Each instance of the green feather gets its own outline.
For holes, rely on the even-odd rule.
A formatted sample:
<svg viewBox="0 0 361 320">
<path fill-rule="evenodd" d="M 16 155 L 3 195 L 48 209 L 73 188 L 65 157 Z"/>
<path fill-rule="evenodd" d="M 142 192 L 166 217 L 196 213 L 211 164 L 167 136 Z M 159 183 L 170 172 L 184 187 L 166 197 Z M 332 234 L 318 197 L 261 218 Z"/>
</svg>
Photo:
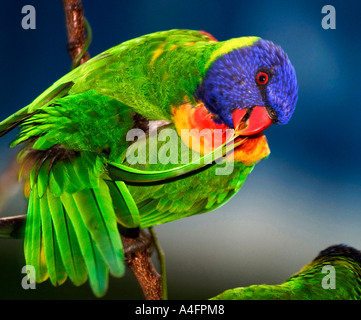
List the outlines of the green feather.
<svg viewBox="0 0 361 320">
<path fill-rule="evenodd" d="M 49 209 L 47 196 L 45 196 L 40 199 L 40 209 L 43 235 L 44 249 L 47 268 L 50 280 L 53 285 L 60 285 L 66 281 L 67 275 L 59 251 L 57 239 L 55 233 L 54 226 L 50 210 Z"/>
<path fill-rule="evenodd" d="M 67 193 L 63 193 L 61 196 L 61 200 L 71 221 L 75 231 L 79 244 L 88 272 L 90 283 L 95 296 L 103 296 L 107 288 L 107 279 L 108 279 L 105 262 L 102 257 L 101 257 L 94 241 L 83 220 L 73 196 Z"/>
<path fill-rule="evenodd" d="M 48 171 L 49 161 L 45 161 L 41 166 L 38 173 L 37 180 L 38 197 L 41 198 L 42 198 L 47 189 L 49 180 Z"/>
<path fill-rule="evenodd" d="M 34 143 L 33 148 L 37 150 L 44 150 L 48 149 L 54 145 L 54 142 L 49 141 L 46 136 L 41 136 L 43 137 L 39 137 L 39 139 Z"/>
<path fill-rule="evenodd" d="M 49 173 L 49 188 L 52 194 L 57 197 L 60 197 L 61 193 L 62 195 L 62 190 L 61 185 L 59 185 L 58 181 L 55 177 L 54 174 L 54 170 L 51 170 Z"/>
<path fill-rule="evenodd" d="M 95 185 L 96 185 L 96 183 L 92 184 L 90 180 L 89 164 L 82 158 L 81 159 L 80 157 L 75 160 L 73 164 L 73 168 L 80 184 L 81 185 L 80 189 L 86 188 L 90 188 Z"/>
<path fill-rule="evenodd" d="M 94 261 L 96 266 L 95 271 L 96 269 L 96 282 L 92 281 L 92 279 L 90 276 L 90 282 L 92 286 L 93 291 L 97 297 L 100 297 L 104 295 L 108 287 L 108 277 L 109 279 L 108 269 L 98 248 L 93 241 L 90 242 L 91 246 L 91 249 L 93 253 L 94 257 Z M 90 234 L 88 233 L 89 238 L 90 238 Z"/>
<path fill-rule="evenodd" d="M 26 228 L 30 228 L 30 232 L 25 234 L 25 250 L 26 264 L 34 266 L 36 273 L 36 282 L 42 282 L 48 278 L 48 274 L 46 266 L 44 244 L 42 239 L 43 235 L 41 223 L 41 218 L 39 198 L 38 198 L 36 185 L 34 185 L 30 197 L 30 201 L 28 211 L 28 217 L 27 224 Z"/>
<path fill-rule="evenodd" d="M 99 188 L 87 189 L 73 194 L 74 201 L 87 228 L 94 240 L 98 248 L 110 270 L 111 273 L 116 276 L 121 276 L 124 272 L 124 258 L 122 244 L 120 238 L 119 232 L 116 225 L 116 218 L 107 186 L 104 181 L 102 181 Z"/>
<path fill-rule="evenodd" d="M 58 162 L 58 163 L 54 165 L 51 171 L 51 176 L 55 179 L 53 179 L 56 184 L 55 191 L 56 189 L 60 190 L 61 193 L 56 193 L 56 195 L 60 196 L 60 195 L 64 190 L 65 186 L 69 183 L 67 180 L 67 178 L 63 169 L 63 164 Z"/>
<path fill-rule="evenodd" d="M 70 193 L 74 193 L 82 189 L 82 185 L 80 180 L 77 175 L 73 167 L 73 163 L 62 162 L 62 170 L 64 182 L 64 191 Z"/>
<path fill-rule="evenodd" d="M 124 182 L 118 181 L 106 181 L 108 186 L 111 198 L 112 198 L 114 210 L 117 217 L 118 222 L 122 225 L 127 228 L 135 228 L 139 226 L 140 220 L 139 211 L 137 206 L 127 187 Z"/>
<path fill-rule="evenodd" d="M 34 204 L 33 197 L 30 195 L 26 220 L 26 225 L 24 239 L 24 249 L 25 259 L 28 264 L 29 261 L 29 265 L 32 258 L 32 242 L 33 222 L 33 212 L 34 208 L 33 207 Z"/>
<path fill-rule="evenodd" d="M 226 155 L 228 151 L 226 147 L 229 143 L 233 141 L 235 137 L 233 137 L 227 141 L 213 151 L 188 164 L 167 170 L 155 171 L 151 171 L 141 170 L 124 165 L 111 162 L 108 163 L 107 167 L 110 175 L 113 180 L 120 180 L 133 185 L 153 185 L 167 183 L 181 179 L 183 179 L 187 176 L 196 174 L 216 164 L 220 159 Z M 243 143 L 243 140 L 234 143 L 234 148 Z M 218 157 L 215 156 L 222 150 L 222 155 Z"/>
<path fill-rule="evenodd" d="M 49 211 L 52 218 L 62 260 L 69 277 L 76 286 L 83 284 L 87 279 L 87 270 L 80 250 L 78 241 L 72 223 L 61 202 L 60 198 L 53 195 L 48 188 L 47 197 Z"/>
</svg>

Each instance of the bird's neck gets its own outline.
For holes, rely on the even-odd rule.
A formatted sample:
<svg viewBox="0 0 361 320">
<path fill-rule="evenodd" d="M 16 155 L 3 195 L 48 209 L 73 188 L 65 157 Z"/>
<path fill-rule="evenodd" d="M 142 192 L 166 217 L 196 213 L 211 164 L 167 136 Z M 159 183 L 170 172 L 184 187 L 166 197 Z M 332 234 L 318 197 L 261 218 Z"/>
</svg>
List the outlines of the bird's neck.
<svg viewBox="0 0 361 320">
<path fill-rule="evenodd" d="M 173 108 L 173 119 L 178 133 L 182 140 L 190 149 L 203 155 L 210 153 L 227 141 L 233 132 L 231 128 L 217 120 L 215 116 L 206 109 L 202 102 L 200 102 L 195 106 L 190 103 L 186 103 L 177 108 Z M 241 162 L 247 166 L 251 166 L 260 160 L 268 156 L 270 152 L 265 135 L 254 136 L 246 137 L 243 144 L 236 148 L 228 155 L 227 160 L 233 160 L 237 162 Z"/>
</svg>

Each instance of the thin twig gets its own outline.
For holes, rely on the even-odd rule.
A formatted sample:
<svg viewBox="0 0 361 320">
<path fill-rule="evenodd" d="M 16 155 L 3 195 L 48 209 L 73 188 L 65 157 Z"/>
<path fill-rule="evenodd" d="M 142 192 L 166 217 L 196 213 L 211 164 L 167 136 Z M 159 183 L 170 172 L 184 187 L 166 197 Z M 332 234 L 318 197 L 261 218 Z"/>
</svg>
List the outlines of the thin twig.
<svg viewBox="0 0 361 320">
<path fill-rule="evenodd" d="M 85 17 L 84 18 L 85 27 L 87 35 L 87 36 L 86 40 L 82 49 L 78 55 L 73 62 L 71 69 L 72 70 L 81 64 L 83 63 L 81 62 L 85 55 L 89 55 L 88 51 L 87 51 L 91 43 L 92 39 L 92 31 L 90 25 Z M 86 61 L 85 59 L 84 63 Z"/>
<path fill-rule="evenodd" d="M 166 269 L 165 254 L 161 246 L 157 235 L 154 229 L 154 227 L 150 227 L 149 229 L 153 240 L 153 242 L 157 252 L 161 270 L 162 288 L 162 296 L 163 300 L 168 300 L 167 280 Z"/>
<path fill-rule="evenodd" d="M 86 42 L 85 23 L 83 11 L 82 0 L 62 0 L 65 13 L 66 26 L 68 38 L 68 50 L 73 62 L 77 60 L 76 59 L 82 51 Z M 87 51 L 78 63 L 81 64 L 85 62 L 90 59 L 90 55 Z"/>
</svg>

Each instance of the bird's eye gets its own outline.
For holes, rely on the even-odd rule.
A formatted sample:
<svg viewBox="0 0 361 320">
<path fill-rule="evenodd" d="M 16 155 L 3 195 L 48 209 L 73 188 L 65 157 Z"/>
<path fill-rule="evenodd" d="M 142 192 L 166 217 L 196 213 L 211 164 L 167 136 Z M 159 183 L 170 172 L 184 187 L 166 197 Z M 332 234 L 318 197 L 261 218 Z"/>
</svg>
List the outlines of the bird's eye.
<svg viewBox="0 0 361 320">
<path fill-rule="evenodd" d="M 259 72 L 256 77 L 256 81 L 258 85 L 263 85 L 267 84 L 267 83 L 269 79 L 269 77 L 267 73 L 263 72 Z"/>
</svg>

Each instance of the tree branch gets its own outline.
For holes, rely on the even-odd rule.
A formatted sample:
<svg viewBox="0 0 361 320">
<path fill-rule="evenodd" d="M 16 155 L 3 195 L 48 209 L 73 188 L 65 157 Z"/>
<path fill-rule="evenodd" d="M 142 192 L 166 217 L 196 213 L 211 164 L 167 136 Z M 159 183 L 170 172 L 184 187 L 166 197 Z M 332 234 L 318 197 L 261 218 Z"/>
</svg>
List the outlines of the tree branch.
<svg viewBox="0 0 361 320">
<path fill-rule="evenodd" d="M 12 158 L 11 158 L 5 170 L 1 175 L 0 178 L 0 212 L 1 212 L 5 204 L 19 189 L 19 171 L 20 167 L 18 161 L 17 163 L 16 157 Z"/>
<path fill-rule="evenodd" d="M 82 50 L 86 41 L 85 24 L 85 18 L 84 20 L 82 1 L 80 0 L 62 0 L 65 13 L 66 26 L 68 39 L 68 50 L 71 57 L 72 61 L 76 61 L 77 56 L 78 57 Z M 85 62 L 91 58 L 88 52 L 86 52 L 81 59 L 79 63 L 81 64 Z"/>
<path fill-rule="evenodd" d="M 23 238 L 24 236 L 24 229 L 25 225 L 26 217 L 25 215 L 21 215 L 19 216 L 8 217 L 2 218 L 0 220 L 0 238 Z"/>
<path fill-rule="evenodd" d="M 153 265 L 150 257 L 153 249 L 152 237 L 144 231 L 141 230 L 137 238 L 129 238 L 122 236 L 123 244 L 125 248 L 126 258 L 129 267 L 136 277 L 147 300 L 162 300 L 162 281 L 161 277 L 156 270 Z M 133 250 L 130 250 L 132 247 L 137 249 Z"/>
</svg>

